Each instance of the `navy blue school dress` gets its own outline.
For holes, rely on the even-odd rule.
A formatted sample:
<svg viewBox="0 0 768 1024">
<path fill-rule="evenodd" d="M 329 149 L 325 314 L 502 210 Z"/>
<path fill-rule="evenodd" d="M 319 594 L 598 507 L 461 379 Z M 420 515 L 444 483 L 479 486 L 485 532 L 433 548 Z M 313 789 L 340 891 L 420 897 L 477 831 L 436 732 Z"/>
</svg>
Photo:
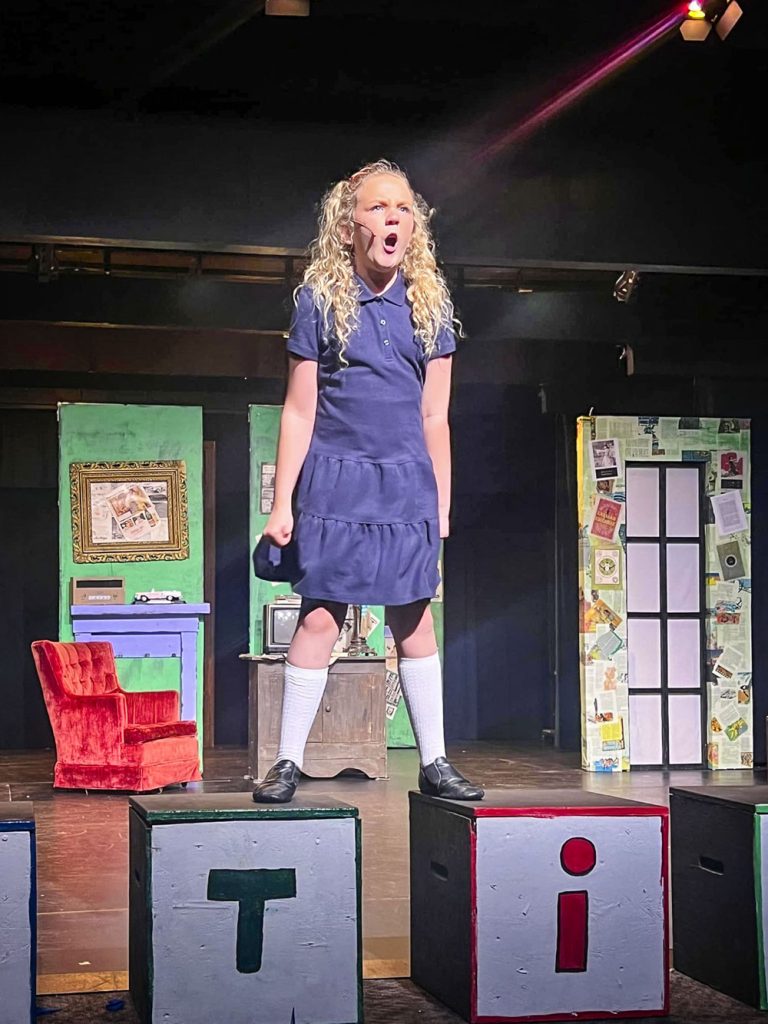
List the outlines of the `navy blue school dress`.
<svg viewBox="0 0 768 1024">
<path fill-rule="evenodd" d="M 404 279 L 401 274 L 383 295 L 375 296 L 358 276 L 361 327 L 351 335 L 345 355 L 349 365 L 340 365 L 336 342 L 323 338 L 322 318 L 308 287 L 301 290 L 286 347 L 290 354 L 318 362 L 318 403 L 312 439 L 294 494 L 294 542 L 298 569 L 292 588 L 304 597 L 358 604 L 402 604 L 433 597 L 438 585 L 439 528 L 437 487 L 423 432 L 421 403 L 427 362 L 420 340 L 415 336 Z M 452 331 L 442 330 L 432 358 L 449 355 L 457 348 Z"/>
</svg>

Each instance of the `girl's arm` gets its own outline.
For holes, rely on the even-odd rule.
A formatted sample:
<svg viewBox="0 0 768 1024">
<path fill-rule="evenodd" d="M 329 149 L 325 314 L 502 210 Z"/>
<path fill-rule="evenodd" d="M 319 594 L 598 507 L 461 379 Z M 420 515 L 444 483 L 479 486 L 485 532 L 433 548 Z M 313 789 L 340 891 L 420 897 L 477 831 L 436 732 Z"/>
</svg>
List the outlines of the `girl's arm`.
<svg viewBox="0 0 768 1024">
<path fill-rule="evenodd" d="M 432 461 L 437 484 L 440 527 L 440 538 L 447 537 L 449 532 L 449 517 L 451 498 L 451 459 L 448 411 L 451 384 L 452 356 L 432 358 L 427 364 L 425 382 L 422 399 L 422 418 L 426 446 Z"/>
<path fill-rule="evenodd" d="M 289 356 L 287 392 L 281 416 L 277 453 L 274 506 L 263 532 L 279 546 L 283 546 L 289 542 L 293 530 L 292 495 L 309 447 L 314 426 L 317 402 L 317 361 Z"/>
</svg>

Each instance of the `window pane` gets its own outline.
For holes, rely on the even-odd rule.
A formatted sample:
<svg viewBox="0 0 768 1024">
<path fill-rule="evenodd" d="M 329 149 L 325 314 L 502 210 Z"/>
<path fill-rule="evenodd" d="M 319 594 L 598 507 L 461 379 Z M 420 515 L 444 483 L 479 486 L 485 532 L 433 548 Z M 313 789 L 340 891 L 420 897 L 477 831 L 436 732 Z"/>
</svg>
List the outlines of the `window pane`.
<svg viewBox="0 0 768 1024">
<path fill-rule="evenodd" d="M 697 468 L 669 468 L 666 473 L 666 534 L 670 537 L 699 537 L 700 484 L 699 472 Z"/>
<path fill-rule="evenodd" d="M 667 611 L 672 612 L 699 612 L 700 567 L 699 563 L 700 549 L 698 544 L 671 544 L 666 547 L 667 565 Z"/>
<path fill-rule="evenodd" d="M 626 524 L 627 536 L 655 537 L 659 535 L 659 469 L 655 467 L 627 467 L 626 472 Z"/>
<path fill-rule="evenodd" d="M 628 677 L 628 685 L 633 688 L 659 688 L 661 683 L 660 620 L 630 618 L 627 623 Z"/>
<path fill-rule="evenodd" d="M 630 737 L 630 765 L 638 765 L 661 764 L 662 757 L 661 695 L 629 695 Z"/>
<path fill-rule="evenodd" d="M 669 688 L 682 687 L 699 687 L 701 682 L 701 627 L 698 619 L 668 620 L 667 647 L 668 683 Z"/>
<path fill-rule="evenodd" d="M 643 543 L 628 544 L 626 569 L 627 583 L 627 612 L 660 612 L 659 557 L 659 544 Z"/>
<path fill-rule="evenodd" d="M 695 695 L 678 694 L 669 696 L 669 761 L 673 764 L 700 764 L 702 760 L 701 737 L 701 698 Z"/>
</svg>

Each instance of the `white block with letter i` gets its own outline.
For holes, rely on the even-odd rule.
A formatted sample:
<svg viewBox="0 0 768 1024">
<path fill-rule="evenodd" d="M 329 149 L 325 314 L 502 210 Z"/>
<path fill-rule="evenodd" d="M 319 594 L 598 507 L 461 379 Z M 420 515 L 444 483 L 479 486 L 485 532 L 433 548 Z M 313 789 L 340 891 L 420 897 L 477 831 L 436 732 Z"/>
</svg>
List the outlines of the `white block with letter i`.
<svg viewBox="0 0 768 1024">
<path fill-rule="evenodd" d="M 131 798 L 130 983 L 132 997 L 142 1024 L 207 1024 L 214 1019 L 236 1024 L 358 1024 L 362 1021 L 362 967 L 360 953 L 360 824 L 356 808 L 335 800 L 298 800 L 286 805 L 256 805 L 248 794 L 192 794 Z"/>
<path fill-rule="evenodd" d="M 533 1021 L 662 1016 L 668 1013 L 666 807 L 644 804 L 586 790 L 489 790 L 481 803 L 459 802 L 411 793 L 411 979 L 474 1024 L 487 1021 Z"/>
<path fill-rule="evenodd" d="M 35 822 L 32 804 L 26 800 L 0 806 L 0 1024 L 26 1024 L 35 1019 L 36 923 L 35 839 Z"/>
</svg>

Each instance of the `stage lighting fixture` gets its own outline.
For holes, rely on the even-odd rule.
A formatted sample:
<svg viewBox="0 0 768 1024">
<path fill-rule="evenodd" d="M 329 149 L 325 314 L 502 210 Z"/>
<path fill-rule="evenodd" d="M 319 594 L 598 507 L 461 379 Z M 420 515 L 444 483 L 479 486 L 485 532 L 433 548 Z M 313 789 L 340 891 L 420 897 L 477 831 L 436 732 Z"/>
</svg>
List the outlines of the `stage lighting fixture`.
<svg viewBox="0 0 768 1024">
<path fill-rule="evenodd" d="M 638 271 L 634 270 L 624 270 L 617 279 L 614 286 L 613 293 L 614 298 L 621 303 L 628 303 L 638 287 L 640 279 L 640 275 Z"/>
<path fill-rule="evenodd" d="M 707 39 L 713 26 L 721 40 L 726 38 L 742 15 L 743 11 L 737 0 L 689 0 L 686 16 L 680 27 L 681 34 L 686 41 L 703 41 Z"/>
<path fill-rule="evenodd" d="M 695 21 L 686 19 L 680 27 L 680 31 L 685 41 L 705 41 L 710 34 L 712 26 L 708 21 Z"/>
<path fill-rule="evenodd" d="M 265 15 L 280 16 L 304 17 L 310 15 L 310 0 L 266 0 L 265 9 Z"/>
<path fill-rule="evenodd" d="M 699 0 L 690 0 L 686 17 L 680 27 L 681 34 L 686 41 L 704 41 L 711 32 L 711 24 Z"/>
<path fill-rule="evenodd" d="M 715 29 L 718 35 L 721 39 L 725 39 L 744 12 L 736 0 L 730 0 L 725 9 L 725 10 L 715 22 Z"/>
</svg>

